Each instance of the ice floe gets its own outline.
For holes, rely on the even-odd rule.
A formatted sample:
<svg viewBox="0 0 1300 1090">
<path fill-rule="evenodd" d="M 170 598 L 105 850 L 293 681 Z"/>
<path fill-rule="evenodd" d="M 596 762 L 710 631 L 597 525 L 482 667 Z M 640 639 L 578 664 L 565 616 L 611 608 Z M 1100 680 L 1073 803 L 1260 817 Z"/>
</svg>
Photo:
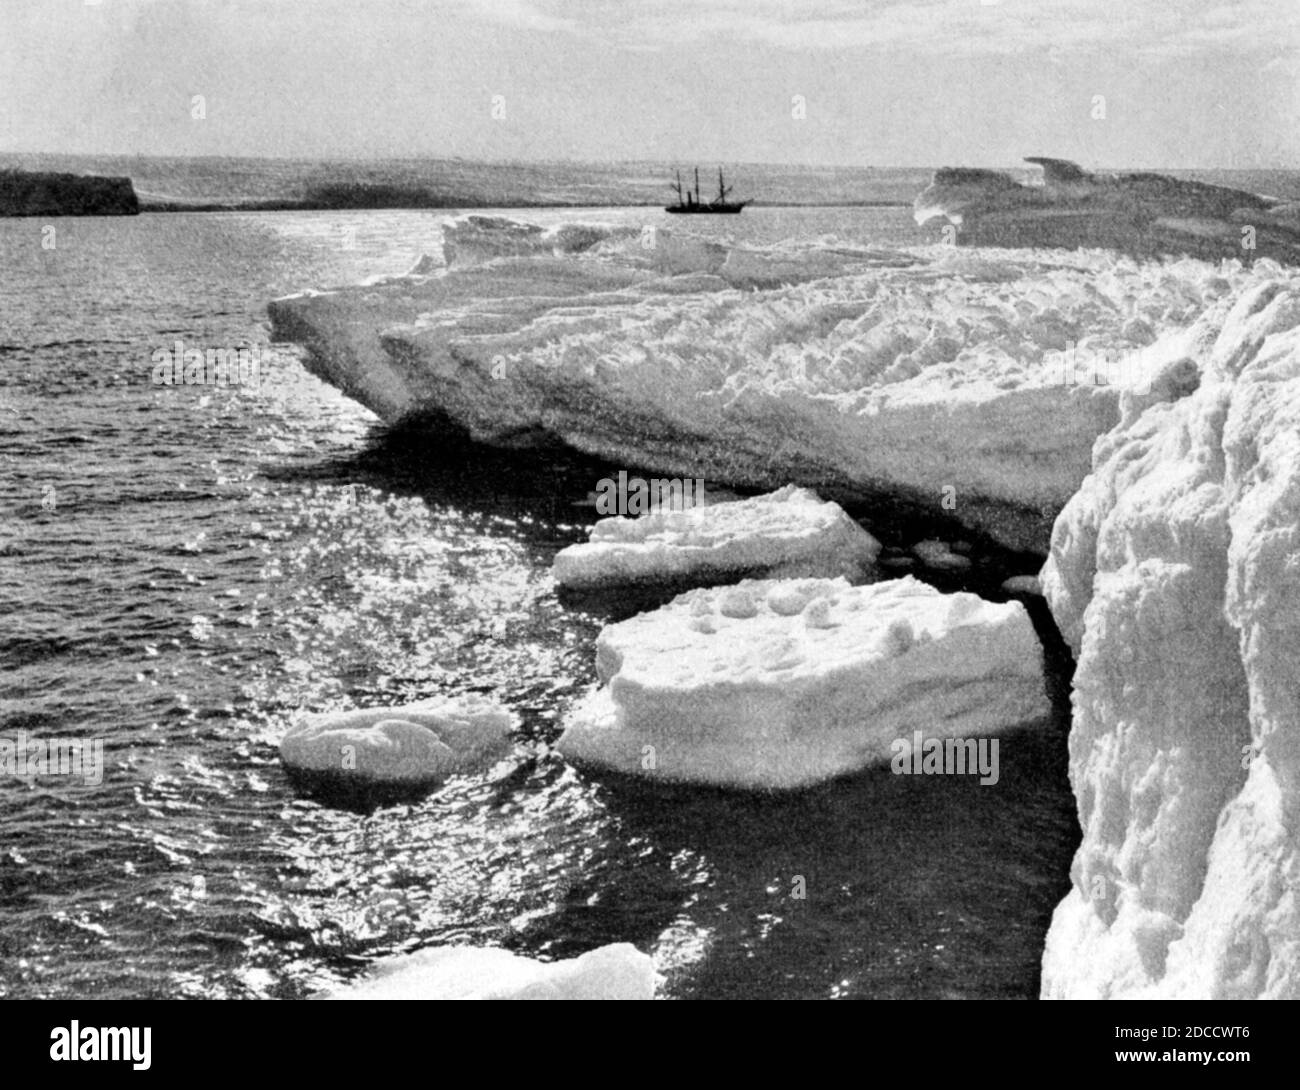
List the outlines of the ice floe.
<svg viewBox="0 0 1300 1090">
<path fill-rule="evenodd" d="M 772 493 L 743 500 L 678 509 L 662 508 L 634 519 L 615 517 L 600 520 L 591 529 L 589 542 L 564 548 L 555 558 L 552 572 L 559 586 L 588 587 L 651 579 L 709 579 L 728 582 L 746 575 L 778 578 L 804 576 L 861 578 L 869 570 L 880 549 L 879 543 L 834 503 L 823 501 L 812 491 L 788 485 Z"/>
<path fill-rule="evenodd" d="M 1002 582 L 1001 588 L 1005 593 L 1037 597 L 1041 597 L 1043 592 L 1039 578 L 1034 575 L 1016 575 L 1008 578 Z"/>
<path fill-rule="evenodd" d="M 570 713 L 557 748 L 575 762 L 650 778 L 756 788 L 794 788 L 890 761 L 892 742 L 922 728 L 932 738 L 998 734 L 1047 713 L 1040 645 L 1022 604 L 993 604 L 970 594 L 945 594 L 910 577 L 896 580 L 853 588 L 844 579 L 746 580 L 733 586 L 690 591 L 662 608 L 606 627 L 597 640 L 596 668 L 601 684 Z"/>
<path fill-rule="evenodd" d="M 943 571 L 957 571 L 969 569 L 972 563 L 969 557 L 960 554 L 946 543 L 936 539 L 928 539 L 917 543 L 912 550 L 915 555 L 927 568 Z"/>
<path fill-rule="evenodd" d="M 291 727 L 280 744 L 282 764 L 296 774 L 319 782 L 324 787 L 433 787 L 453 774 L 485 769 L 508 748 L 510 731 L 518 724 L 515 715 L 489 698 L 472 695 L 435 699 L 402 706 L 310 715 Z"/>
<path fill-rule="evenodd" d="M 329 994 L 326 999 L 361 1000 L 652 1000 L 659 980 L 651 958 L 628 943 L 609 944 L 572 959 L 546 963 L 500 949 L 457 946 L 431 948 L 379 962 L 363 981 Z"/>
</svg>

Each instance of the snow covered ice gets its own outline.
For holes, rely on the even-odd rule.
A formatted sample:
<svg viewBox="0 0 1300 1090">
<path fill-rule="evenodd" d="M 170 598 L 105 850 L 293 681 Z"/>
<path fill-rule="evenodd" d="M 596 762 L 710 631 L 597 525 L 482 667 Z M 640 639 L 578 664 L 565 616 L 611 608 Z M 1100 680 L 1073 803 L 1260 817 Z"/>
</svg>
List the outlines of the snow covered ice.
<svg viewBox="0 0 1300 1090">
<path fill-rule="evenodd" d="M 603 946 L 572 959 L 546 963 L 496 948 L 437 947 L 381 961 L 363 981 L 324 997 L 329 999 L 364 1000 L 653 1000 L 658 978 L 651 958 L 625 942 Z"/>
<path fill-rule="evenodd" d="M 747 489 L 799 484 L 832 499 L 872 501 L 885 494 L 934 510 L 949 495 L 953 521 L 1013 548 L 1046 553 L 1052 519 L 1087 475 L 1094 438 L 1117 424 L 1120 388 L 1105 366 L 1139 353 L 1165 332 L 1183 327 L 1208 306 L 1261 276 L 1236 262 L 1142 262 L 1097 251 L 994 251 L 938 246 L 895 251 L 854 250 L 831 240 L 738 250 L 661 232 L 649 251 L 638 238 L 607 238 L 579 252 L 546 252 L 373 285 L 283 298 L 269 305 L 275 337 L 307 346 L 309 368 L 389 421 L 429 419 L 454 424 L 473 440 L 510 449 L 557 441 L 620 466 Z"/>
<path fill-rule="evenodd" d="M 443 227 L 443 255 L 446 266 L 466 266 L 484 263 L 505 257 L 512 257 L 574 253 L 588 249 L 609 238 L 625 237 L 636 233 L 636 228 L 580 223 L 567 223 L 548 230 L 533 224 L 519 222 L 502 217 L 472 214 L 447 221 Z"/>
<path fill-rule="evenodd" d="M 865 586 L 852 587 L 844 579 L 746 580 L 734 586 L 690 591 L 662 608 L 604 628 L 597 641 L 596 668 L 601 684 L 571 712 L 557 747 L 573 761 L 649 778 L 755 788 L 796 788 L 890 761 L 892 743 L 920 727 L 932 738 L 999 734 L 1047 714 L 1040 645 L 1024 607 L 1018 603 L 993 604 L 968 593 L 947 595 L 910 577 Z"/>
<path fill-rule="evenodd" d="M 556 557 L 552 573 L 560 586 L 588 587 L 651 579 L 691 578 L 730 581 L 743 575 L 777 577 L 842 575 L 852 580 L 864 576 L 879 552 L 880 544 L 836 504 L 824 501 L 807 489 L 789 486 L 772 493 L 743 500 L 678 509 L 662 508 L 634 519 L 610 516 L 592 526 L 589 542 L 564 548 Z"/>
<path fill-rule="evenodd" d="M 514 715 L 495 702 L 477 695 L 423 701 L 403 706 L 311 715 L 291 727 L 280 744 L 281 760 L 287 768 L 340 785 L 434 786 L 453 774 L 481 770 L 497 760 L 508 746 L 510 732 L 518 724 Z"/>
<path fill-rule="evenodd" d="M 1058 519 L 1042 585 L 1059 627 L 1077 653 L 1070 765 L 1084 838 L 1071 870 L 1074 887 L 1055 912 L 1043 960 L 1043 996 L 1063 998 L 1300 998 L 1300 488 L 1300 274 L 1273 269 L 1272 277 L 1159 346 L 1157 375 L 1150 396 L 1125 398 L 1123 423 L 1097 443 L 1095 470 Z"/>
</svg>

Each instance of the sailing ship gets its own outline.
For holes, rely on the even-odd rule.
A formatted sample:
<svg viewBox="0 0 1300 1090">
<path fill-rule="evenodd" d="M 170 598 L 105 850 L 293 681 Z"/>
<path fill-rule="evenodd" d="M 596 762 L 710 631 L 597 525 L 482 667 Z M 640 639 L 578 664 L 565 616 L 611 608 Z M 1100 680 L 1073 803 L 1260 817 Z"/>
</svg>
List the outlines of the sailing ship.
<svg viewBox="0 0 1300 1090">
<path fill-rule="evenodd" d="M 719 166 L 718 175 L 718 196 L 710 202 L 703 202 L 700 196 L 699 167 L 695 171 L 693 192 L 689 188 L 684 192 L 679 170 L 676 176 L 676 181 L 670 185 L 676 192 L 678 199 L 676 204 L 666 206 L 665 212 L 677 214 L 738 214 L 750 201 L 729 201 L 727 198 L 733 188 L 725 185 L 722 170 Z"/>
</svg>

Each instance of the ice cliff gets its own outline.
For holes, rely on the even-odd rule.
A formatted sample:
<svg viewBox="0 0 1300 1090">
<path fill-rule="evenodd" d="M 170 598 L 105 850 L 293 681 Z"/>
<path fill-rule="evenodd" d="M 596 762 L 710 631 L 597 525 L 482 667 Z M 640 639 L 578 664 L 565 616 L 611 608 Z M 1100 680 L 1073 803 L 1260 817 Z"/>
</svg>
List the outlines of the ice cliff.
<svg viewBox="0 0 1300 1090">
<path fill-rule="evenodd" d="M 1118 421 L 1118 389 L 1135 377 L 1126 364 L 1165 330 L 1179 328 L 1254 275 L 1240 263 L 1140 262 L 1099 252 L 990 252 L 935 245 L 904 254 L 823 243 L 740 249 L 666 233 L 605 238 L 568 253 L 554 235 L 479 225 L 458 231 L 481 254 L 492 250 L 481 236 L 503 230 L 505 250 L 536 246 L 545 251 L 360 287 L 283 298 L 269 305 L 274 337 L 306 345 L 308 368 L 390 421 L 420 420 L 456 428 L 479 442 L 511 448 L 559 442 L 625 467 L 722 486 L 771 489 L 792 482 L 843 502 L 888 497 L 1016 547 L 1045 554 L 1052 520 L 1087 474 L 1092 441 Z"/>
<path fill-rule="evenodd" d="M 915 199 L 914 212 L 918 223 L 942 216 L 960 229 L 956 240 L 964 244 L 1015 247 L 1106 247 L 1133 254 L 1185 254 L 1213 260 L 1265 256 L 1294 263 L 1300 259 L 1300 205 L 1221 186 L 1152 173 L 1101 174 L 1088 172 L 1066 160 L 1032 157 L 1025 160 L 1042 168 L 1041 184 L 1023 184 L 996 170 L 946 167 L 936 172 L 930 185 Z"/>
<path fill-rule="evenodd" d="M 64 216 L 137 215 L 141 209 L 130 178 L 9 170 L 0 170 L 0 216 Z"/>
<path fill-rule="evenodd" d="M 1300 998 L 1300 276 L 1272 268 L 1270 277 L 1157 347 L 1150 393 L 1122 397 L 1122 422 L 1096 443 L 1093 471 L 1059 517 L 1041 582 L 1057 623 L 1077 653 L 1069 759 L 1084 837 L 1072 869 L 1074 888 L 1055 912 L 1043 959 L 1044 997 Z"/>
</svg>

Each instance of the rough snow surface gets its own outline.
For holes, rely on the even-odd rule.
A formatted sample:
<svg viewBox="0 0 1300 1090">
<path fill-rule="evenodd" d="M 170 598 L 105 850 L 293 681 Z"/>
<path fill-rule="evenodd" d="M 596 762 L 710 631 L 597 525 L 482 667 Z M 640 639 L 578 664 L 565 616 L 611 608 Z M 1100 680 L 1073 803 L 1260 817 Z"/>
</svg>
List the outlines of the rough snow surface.
<svg viewBox="0 0 1300 1090">
<path fill-rule="evenodd" d="M 946 595 L 910 577 L 866 586 L 852 587 L 844 579 L 746 580 L 733 586 L 690 591 L 661 609 L 606 627 L 598 637 L 596 666 L 601 685 L 570 714 L 557 748 L 574 761 L 645 777 L 743 787 L 795 788 L 890 761 L 892 743 L 919 729 L 932 738 L 997 734 L 1047 713 L 1039 643 L 1022 604 L 993 604 L 968 593 Z"/>
<path fill-rule="evenodd" d="M 628 943 L 605 945 L 575 958 L 554 962 L 541 962 L 500 949 L 457 946 L 432 948 L 380 962 L 364 981 L 333 993 L 325 998 L 349 1000 L 653 1000 L 658 977 L 651 959 Z"/>
<path fill-rule="evenodd" d="M 550 229 L 497 216 L 472 214 L 443 222 L 443 261 L 447 267 L 473 265 L 508 257 L 543 255 L 551 256 L 581 252 L 609 239 L 629 236 L 638 233 L 634 227 L 572 222 Z"/>
<path fill-rule="evenodd" d="M 743 574 L 777 577 L 842 575 L 852 580 L 866 575 L 881 545 L 836 504 L 823 501 L 810 490 L 789 486 L 772 493 L 739 501 L 678 509 L 662 508 L 634 519 L 615 517 L 600 520 L 591 529 L 589 542 L 564 548 L 554 560 L 553 575 L 560 586 L 589 587 L 649 579 L 702 578 L 729 581 Z"/>
<path fill-rule="evenodd" d="M 510 731 L 518 724 L 515 715 L 485 697 L 473 695 L 425 701 L 405 706 L 311 715 L 291 727 L 280 744 L 281 761 L 298 772 L 327 776 L 340 783 L 353 782 L 359 785 L 433 786 L 453 774 L 478 770 L 495 761 L 506 748 Z"/>
<path fill-rule="evenodd" d="M 1300 507 L 1300 274 L 1278 272 L 1227 306 L 1216 307 L 1183 336 L 1164 344 L 1151 394 L 1124 398 L 1122 423 L 1097 442 L 1094 471 L 1057 521 L 1042 586 L 1059 626 L 1077 652 L 1070 765 L 1084 836 L 1072 869 L 1074 888 L 1056 910 L 1045 948 L 1042 989 L 1046 997 L 1300 998 Z"/>
<path fill-rule="evenodd" d="M 444 274 L 277 300 L 270 305 L 275 337 L 306 344 L 310 369 L 389 420 L 429 418 L 454 424 L 477 441 L 510 448 L 555 441 L 644 472 L 750 489 L 796 483 L 831 498 L 871 501 L 886 493 L 1017 548 L 1045 552 L 1052 519 L 1087 475 L 1092 441 L 1117 423 L 1119 389 L 1145 377 L 1132 362 L 1161 335 L 1184 327 L 1216 301 L 1269 275 L 1266 263 L 1142 262 L 1097 251 L 991 251 L 940 246 L 897 252 L 858 250 L 826 242 L 743 250 L 660 231 L 649 250 L 636 239 L 607 239 L 581 252 L 504 258 Z"/>
</svg>

